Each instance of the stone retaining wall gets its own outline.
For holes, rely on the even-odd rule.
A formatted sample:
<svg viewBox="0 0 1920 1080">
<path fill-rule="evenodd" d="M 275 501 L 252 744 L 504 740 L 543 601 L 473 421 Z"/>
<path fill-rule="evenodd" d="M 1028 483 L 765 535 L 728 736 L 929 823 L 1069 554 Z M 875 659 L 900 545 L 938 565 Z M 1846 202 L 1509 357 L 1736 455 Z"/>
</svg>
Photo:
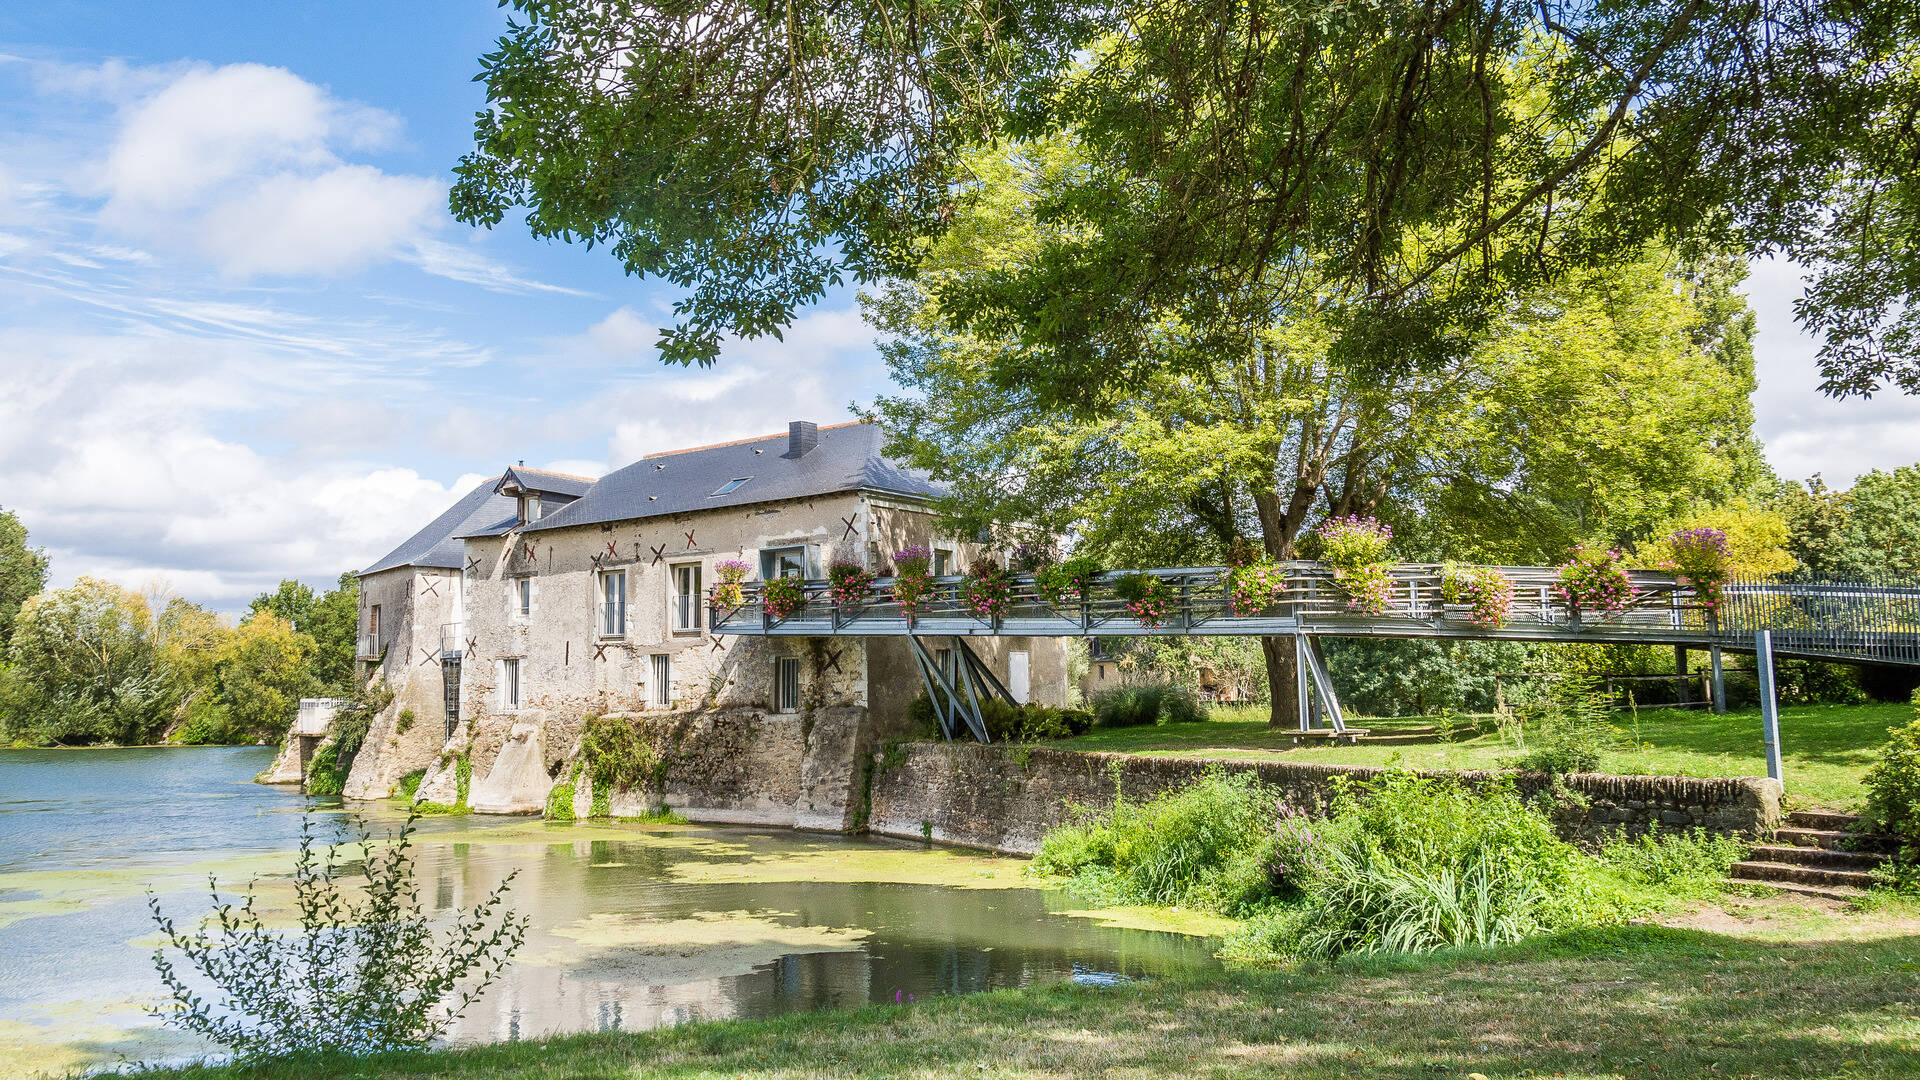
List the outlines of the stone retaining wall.
<svg viewBox="0 0 1920 1080">
<path fill-rule="evenodd" d="M 1076 752 L 1034 747 L 928 743 L 892 746 L 876 757 L 867 827 L 877 834 L 934 840 L 1018 855 L 1032 855 L 1046 832 L 1071 818 L 1074 808 L 1103 809 L 1111 805 L 1116 789 L 1136 801 L 1191 783 L 1211 766 L 1254 772 L 1298 806 L 1323 809 L 1338 775 L 1367 779 L 1387 771 L 1378 768 L 1283 762 L 1231 761 Z M 1560 833 L 1567 839 L 1592 841 L 1610 832 L 1699 827 L 1715 832 L 1753 834 L 1770 830 L 1779 823 L 1781 786 L 1771 779 L 1574 774 L 1564 777 L 1565 786 L 1584 798 L 1586 806 L 1552 798 L 1548 779 L 1540 774 L 1503 774 L 1483 771 L 1458 773 L 1470 783 L 1486 783 L 1511 776 L 1523 797 L 1547 800 Z"/>
</svg>

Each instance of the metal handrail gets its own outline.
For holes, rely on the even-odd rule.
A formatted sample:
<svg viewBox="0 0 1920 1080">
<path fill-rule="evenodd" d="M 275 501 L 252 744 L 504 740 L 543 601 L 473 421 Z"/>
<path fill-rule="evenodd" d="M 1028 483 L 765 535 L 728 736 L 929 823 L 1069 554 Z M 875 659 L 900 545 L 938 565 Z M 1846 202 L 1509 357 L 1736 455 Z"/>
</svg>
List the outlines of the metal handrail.
<svg viewBox="0 0 1920 1080">
<path fill-rule="evenodd" d="M 1259 635 L 1291 633 L 1653 643 L 1750 648 L 1754 632 L 1768 629 L 1778 652 L 1809 657 L 1920 665 L 1920 588 L 1823 582 L 1730 581 L 1723 584 L 1718 608 L 1670 573 L 1631 570 L 1632 600 L 1617 613 L 1581 612 L 1569 606 L 1559 592 L 1557 567 L 1495 566 L 1513 584 L 1513 604 L 1499 627 L 1474 626 L 1466 607 L 1443 602 L 1438 564 L 1397 564 L 1389 571 L 1393 583 L 1388 610 L 1377 615 L 1356 611 L 1328 565 L 1300 560 L 1285 565 L 1286 585 L 1271 605 L 1253 614 L 1233 615 L 1226 567 L 1151 568 L 1098 574 L 1087 595 L 1054 605 L 1041 596 L 1032 575 L 1016 574 L 1005 613 L 989 620 L 973 614 L 964 601 L 965 576 L 936 577 L 928 602 L 909 613 L 892 596 L 893 578 L 876 579 L 869 598 L 852 605 L 835 604 L 824 579 L 803 582 L 804 605 L 783 620 L 769 616 L 761 602 L 763 582 L 742 583 L 743 603 L 734 609 L 709 605 L 713 633 L 789 635 L 896 635 L 905 633 L 1028 636 Z M 1116 579 L 1134 572 L 1153 574 L 1176 586 L 1166 620 L 1144 626 L 1113 591 Z"/>
</svg>

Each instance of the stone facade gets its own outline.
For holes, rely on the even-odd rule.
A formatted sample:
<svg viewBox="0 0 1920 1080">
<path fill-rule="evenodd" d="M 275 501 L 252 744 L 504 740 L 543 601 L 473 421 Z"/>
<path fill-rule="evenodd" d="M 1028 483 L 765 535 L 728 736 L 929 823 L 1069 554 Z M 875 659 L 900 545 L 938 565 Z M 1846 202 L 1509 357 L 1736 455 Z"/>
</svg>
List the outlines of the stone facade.
<svg viewBox="0 0 1920 1080">
<path fill-rule="evenodd" d="M 459 570 L 402 566 L 363 576 L 360 580 L 360 637 L 372 639 L 373 660 L 362 663 L 363 677 L 383 680 L 394 693 L 394 701 L 371 721 L 364 750 L 355 759 L 342 794 L 349 799 L 385 798 L 404 775 L 429 767 L 437 758 L 448 736 L 445 680 L 442 663 L 442 627 L 459 625 L 463 617 L 465 580 Z"/>
<path fill-rule="evenodd" d="M 665 804 L 696 820 L 758 823 L 840 831 L 856 824 L 868 757 L 880 742 L 908 737 L 908 709 L 922 687 L 907 641 L 899 638 L 764 638 L 709 634 L 704 592 L 715 583 L 714 563 L 735 558 L 761 568 L 766 551 L 799 551 L 809 577 L 819 578 L 834 560 L 860 561 L 877 574 L 888 573 L 894 553 L 916 544 L 934 548 L 956 574 L 988 554 L 981 546 L 935 537 L 935 517 L 925 499 L 861 489 L 579 524 L 561 518 L 464 533 L 462 570 L 402 567 L 363 576 L 362 631 L 376 603 L 392 641 L 376 672 L 396 690 L 396 701 L 376 722 L 348 783 L 351 798 L 383 797 L 409 772 L 426 770 L 416 798 L 453 804 L 467 770 L 466 805 L 479 812 L 539 813 L 554 785 L 572 776 L 586 719 L 594 715 L 628 718 L 662 737 L 666 749 Z M 1005 682 L 1013 653 L 1024 651 L 1030 701 L 1064 705 L 1070 695 L 1069 648 L 1059 639 L 980 639 L 969 643 Z M 458 715 L 446 714 L 440 663 L 443 624 L 447 657 L 459 655 Z M 783 661 L 798 665 L 798 700 L 781 702 L 776 688 Z M 622 792 L 613 810 L 644 813 L 654 799 Z M 617 576 L 624 618 L 607 618 L 608 579 Z M 700 591 L 689 606 L 682 593 L 687 569 L 698 570 Z M 404 734 L 397 731 L 401 709 L 412 709 L 415 720 Z M 590 784 L 579 783 L 575 801 L 591 806 Z"/>
<path fill-rule="evenodd" d="M 885 835 L 922 838 L 1016 855 L 1032 855 L 1046 832 L 1071 819 L 1076 809 L 1101 810 L 1111 807 L 1117 790 L 1130 800 L 1142 800 L 1195 781 L 1208 767 L 1252 771 L 1297 806 L 1323 811 L 1338 776 L 1364 780 L 1386 772 L 1376 768 L 1299 763 L 1231 761 L 1076 752 L 1027 746 L 989 746 L 916 742 L 879 754 L 872 779 L 869 830 Z M 1548 804 L 1560 834 L 1570 840 L 1591 842 L 1616 831 L 1702 827 L 1708 831 L 1752 836 L 1770 831 L 1780 823 L 1781 785 L 1772 779 L 1576 774 L 1563 777 L 1565 786 L 1585 801 L 1554 799 L 1542 774 L 1458 773 L 1466 782 L 1483 784 L 1510 777 L 1523 797 Z"/>
</svg>

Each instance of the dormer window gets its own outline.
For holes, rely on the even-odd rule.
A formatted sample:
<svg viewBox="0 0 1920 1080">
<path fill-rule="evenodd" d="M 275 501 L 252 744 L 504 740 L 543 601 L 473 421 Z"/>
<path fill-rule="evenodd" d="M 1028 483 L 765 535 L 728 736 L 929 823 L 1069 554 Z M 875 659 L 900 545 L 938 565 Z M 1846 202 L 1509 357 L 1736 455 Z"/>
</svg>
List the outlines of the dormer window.
<svg viewBox="0 0 1920 1080">
<path fill-rule="evenodd" d="M 717 497 L 730 494 L 752 479 L 752 476 L 733 478 L 711 493 L 710 497 Z"/>
<path fill-rule="evenodd" d="M 542 515 L 541 497 L 537 494 L 524 494 L 519 499 L 519 522 L 524 525 L 538 521 Z"/>
</svg>

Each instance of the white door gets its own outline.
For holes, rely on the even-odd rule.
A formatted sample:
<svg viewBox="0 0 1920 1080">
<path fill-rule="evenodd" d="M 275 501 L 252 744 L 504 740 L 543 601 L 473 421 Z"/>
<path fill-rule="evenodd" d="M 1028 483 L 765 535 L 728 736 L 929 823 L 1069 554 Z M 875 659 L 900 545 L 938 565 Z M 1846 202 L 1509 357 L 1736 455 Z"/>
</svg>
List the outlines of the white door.
<svg viewBox="0 0 1920 1080">
<path fill-rule="evenodd" d="M 1016 702 L 1023 704 L 1030 702 L 1030 674 L 1029 653 L 1025 651 L 1012 651 L 1008 653 L 1009 691 Z"/>
</svg>

